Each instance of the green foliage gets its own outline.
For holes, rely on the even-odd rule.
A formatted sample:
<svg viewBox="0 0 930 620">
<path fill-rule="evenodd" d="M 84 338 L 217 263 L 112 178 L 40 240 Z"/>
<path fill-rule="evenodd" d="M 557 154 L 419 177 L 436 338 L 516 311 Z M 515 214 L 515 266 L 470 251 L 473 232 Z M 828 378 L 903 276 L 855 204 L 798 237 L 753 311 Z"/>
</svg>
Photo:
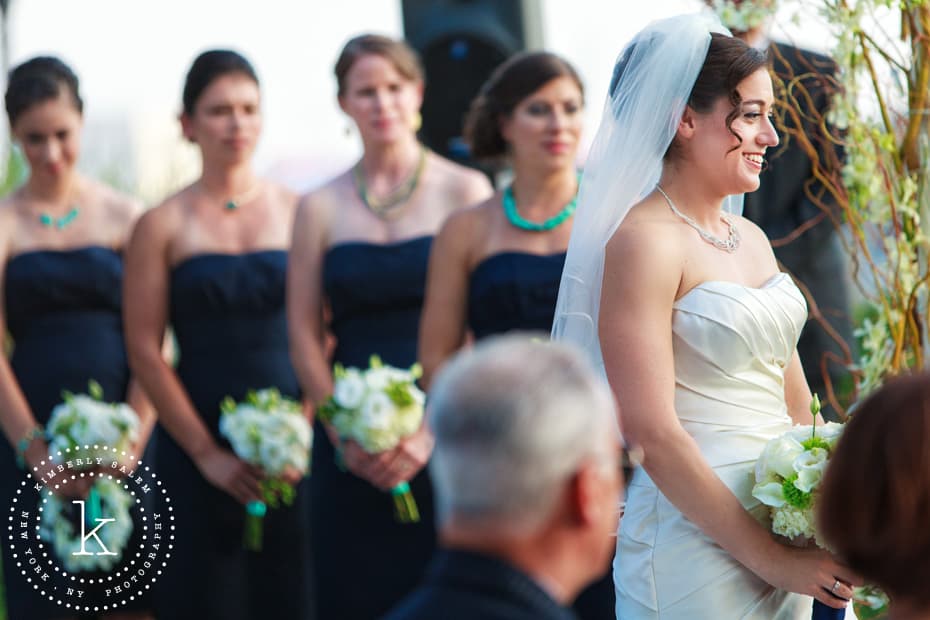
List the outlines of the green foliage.
<svg viewBox="0 0 930 620">
<path fill-rule="evenodd" d="M 785 499 L 790 505 L 801 510 L 806 510 L 811 506 L 812 500 L 812 494 L 798 489 L 795 485 L 797 478 L 797 474 L 794 475 L 782 483 L 782 488 Z"/>
<path fill-rule="evenodd" d="M 808 74 L 796 76 L 785 85 L 787 115 L 793 115 L 795 123 L 782 123 L 782 129 L 814 159 L 814 175 L 822 191 L 807 188 L 808 196 L 835 226 L 846 228 L 849 234 L 841 236 L 853 266 L 853 276 L 864 300 L 856 318 L 856 336 L 860 345 L 857 359 L 846 357 L 853 372 L 852 401 L 876 389 L 887 377 L 926 365 L 930 319 L 928 304 L 930 273 L 930 240 L 926 231 L 930 212 L 930 78 L 930 0 L 821 0 L 820 13 L 837 42 L 831 54 L 838 66 L 831 112 L 808 114 L 800 104 L 810 96 L 805 90 Z M 889 17 L 901 25 L 898 33 L 888 32 Z M 840 411 L 835 392 L 827 391 L 832 405 Z M 846 158 L 840 161 L 838 150 L 823 146 L 841 145 Z"/>
<path fill-rule="evenodd" d="M 831 450 L 831 446 L 827 441 L 820 437 L 814 436 L 803 441 L 801 444 L 806 450 L 812 450 L 816 448 L 820 448 L 829 451 Z"/>
<path fill-rule="evenodd" d="M 409 389 L 409 383 L 402 381 L 393 381 L 385 388 L 385 393 L 398 408 L 404 408 L 414 404 L 415 400 Z"/>
<path fill-rule="evenodd" d="M 327 423 L 331 423 L 334 416 L 338 413 L 340 409 L 331 395 L 326 401 L 317 408 L 316 415 L 321 422 Z"/>
<path fill-rule="evenodd" d="M 296 498 L 296 490 L 294 487 L 280 479 L 265 479 L 260 484 L 263 501 L 272 509 L 278 509 L 282 506 L 291 506 Z"/>
<path fill-rule="evenodd" d="M 29 169 L 25 159 L 19 149 L 9 146 L 6 157 L 6 165 L 3 176 L 0 179 L 0 197 L 4 197 L 10 194 L 24 182 L 28 176 Z"/>
<path fill-rule="evenodd" d="M 92 379 L 88 383 L 89 392 L 90 397 L 102 403 L 104 394 L 101 385 L 97 382 Z"/>
</svg>

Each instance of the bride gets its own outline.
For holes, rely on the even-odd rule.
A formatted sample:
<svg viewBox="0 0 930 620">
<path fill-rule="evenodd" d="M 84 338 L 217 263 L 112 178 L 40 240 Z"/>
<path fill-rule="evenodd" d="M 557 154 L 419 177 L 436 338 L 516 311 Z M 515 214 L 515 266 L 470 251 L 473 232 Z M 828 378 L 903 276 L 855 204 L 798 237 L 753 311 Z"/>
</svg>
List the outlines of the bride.
<svg viewBox="0 0 930 620">
<path fill-rule="evenodd" d="M 751 495 L 753 465 L 766 441 L 796 423 L 810 424 L 810 394 L 794 347 L 808 314 L 803 296 L 786 274 L 780 273 L 766 236 L 739 214 L 743 193 L 757 190 L 766 150 L 779 144 L 771 120 L 773 91 L 764 54 L 731 37 L 710 17 L 687 15 L 653 23 L 633 39 L 617 61 L 605 114 L 585 170 L 552 336 L 581 344 L 603 368 L 618 401 L 625 437 L 645 449 L 643 468 L 633 477 L 619 534 L 615 573 L 618 619 L 811 618 L 811 596 L 834 608 L 844 608 L 859 578 L 825 551 L 787 546 L 773 539 L 765 519 L 767 511 Z"/>
</svg>

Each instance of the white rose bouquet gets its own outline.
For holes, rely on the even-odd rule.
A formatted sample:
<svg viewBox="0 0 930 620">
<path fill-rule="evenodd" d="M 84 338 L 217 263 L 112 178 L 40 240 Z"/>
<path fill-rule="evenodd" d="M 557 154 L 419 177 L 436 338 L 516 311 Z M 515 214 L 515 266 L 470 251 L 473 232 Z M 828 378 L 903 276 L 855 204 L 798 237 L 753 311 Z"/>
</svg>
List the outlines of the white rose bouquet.
<svg viewBox="0 0 930 620">
<path fill-rule="evenodd" d="M 815 525 L 815 511 L 821 479 L 844 426 L 833 422 L 817 427 L 816 418 L 822 408 L 819 398 L 815 393 L 810 408 L 815 423 L 811 426 L 797 426 L 780 436 L 769 441 L 758 459 L 755 469 L 755 484 L 752 491 L 754 497 L 770 508 L 773 532 L 789 539 L 812 541 L 820 547 L 827 548 L 818 537 Z M 859 617 L 879 618 L 885 610 L 887 598 L 875 587 L 867 586 L 855 589 L 854 603 Z M 833 609 L 815 600 L 813 618 L 842 618 L 845 611 Z"/>
<path fill-rule="evenodd" d="M 68 571 L 110 570 L 120 562 L 123 550 L 133 530 L 133 522 L 130 514 L 133 498 L 116 479 L 99 477 L 91 486 L 86 499 L 70 501 L 50 492 L 43 514 L 40 537 L 51 544 Z M 140 421 L 134 410 L 125 403 L 107 403 L 103 401 L 103 389 L 94 381 L 89 381 L 88 395 L 63 392 L 64 401 L 53 409 L 46 431 L 49 444 L 50 459 L 57 464 L 67 463 L 69 469 L 81 470 L 100 466 L 104 460 L 112 468 L 118 468 L 114 455 L 129 450 L 138 439 Z M 99 544 L 93 539 L 83 542 L 78 525 L 83 518 L 89 532 L 105 519 L 113 520 L 98 530 Z"/>
<path fill-rule="evenodd" d="M 425 395 L 414 383 L 423 373 L 418 363 L 406 370 L 384 365 L 378 356 L 371 356 L 369 369 L 363 371 L 352 367 L 346 368 L 336 363 L 334 370 L 334 394 L 319 408 L 318 415 L 322 421 L 332 425 L 341 438 L 355 441 L 367 452 L 373 454 L 392 449 L 402 440 L 418 431 L 423 422 Z M 398 521 L 406 523 L 419 521 L 419 512 L 408 483 L 398 484 L 391 492 L 395 507 L 395 515 Z"/>
<path fill-rule="evenodd" d="M 269 506 L 273 509 L 292 505 L 296 495 L 296 489 L 280 477 L 288 468 L 305 475 L 309 469 L 309 458 L 312 441 L 312 429 L 298 402 L 282 396 L 275 387 L 256 391 L 249 391 L 243 401 L 239 403 L 227 396 L 221 404 L 220 432 L 230 443 L 237 456 L 248 463 L 261 467 L 268 477 L 261 482 L 263 501 L 250 502 L 246 507 L 246 519 L 244 531 L 244 548 L 258 552 L 262 547 L 263 519 Z"/>
<path fill-rule="evenodd" d="M 831 454 L 843 429 L 842 424 L 828 423 L 821 426 L 796 426 L 784 434 L 768 442 L 755 465 L 755 484 L 752 491 L 753 496 L 770 508 L 773 532 L 791 539 L 799 537 L 814 540 L 820 546 L 815 528 L 814 513 L 818 487 Z M 810 407 L 815 417 L 820 410 L 819 398 L 815 396 Z"/>
<path fill-rule="evenodd" d="M 90 380 L 88 395 L 63 392 L 63 401 L 53 409 L 46 430 L 49 440 L 49 452 L 53 462 L 60 463 L 64 458 L 94 461 L 99 458 L 111 460 L 114 450 L 118 453 L 129 450 L 138 439 L 140 421 L 138 416 L 130 406 L 124 403 L 107 403 L 103 401 L 103 390 L 97 382 Z"/>
</svg>

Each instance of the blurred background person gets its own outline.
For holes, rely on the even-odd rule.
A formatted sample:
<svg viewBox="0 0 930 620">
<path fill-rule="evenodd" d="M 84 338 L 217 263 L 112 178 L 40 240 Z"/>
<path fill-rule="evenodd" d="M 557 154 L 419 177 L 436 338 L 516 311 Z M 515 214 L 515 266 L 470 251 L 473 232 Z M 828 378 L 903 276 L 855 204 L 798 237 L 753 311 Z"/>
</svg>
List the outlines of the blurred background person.
<svg viewBox="0 0 930 620">
<path fill-rule="evenodd" d="M 107 402 L 128 402 L 141 418 L 140 434 L 131 456 L 140 459 L 151 432 L 155 413 L 130 373 L 124 341 L 120 293 L 123 281 L 123 248 L 142 207 L 138 202 L 77 171 L 83 125 L 83 107 L 78 80 L 72 69 L 56 57 L 36 57 L 17 66 L 10 72 L 5 101 L 11 132 L 31 170 L 25 184 L 0 203 L 0 279 L 3 283 L 0 310 L 0 335 L 9 330 L 14 344 L 11 357 L 0 356 L 0 422 L 8 441 L 0 443 L 0 496 L 7 502 L 25 476 L 16 466 L 34 468 L 49 457 L 44 428 L 53 408 L 62 401 L 62 391 L 87 394 L 89 380 L 97 381 Z M 62 617 L 64 610 L 40 595 L 20 574 L 4 543 L 5 587 L 10 620 Z M 148 618 L 149 599 L 135 601 L 112 616 Z M 67 491 L 83 498 L 89 485 Z M 23 499 L 34 504 L 35 496 L 28 495 Z M 159 355 L 161 340 L 154 345 Z"/>
<path fill-rule="evenodd" d="M 575 70 L 564 60 L 546 51 L 517 54 L 497 68 L 482 88 L 466 117 L 465 134 L 474 158 L 484 161 L 509 160 L 513 170 L 513 182 L 475 207 L 459 212 L 448 219 L 433 244 L 422 324 L 419 357 L 424 366 L 426 382 L 451 355 L 464 344 L 469 329 L 476 339 L 515 329 L 547 331 L 551 326 L 564 257 L 570 235 L 578 181 L 575 163 L 581 134 L 584 103 L 583 86 Z"/>
<path fill-rule="evenodd" d="M 617 526 L 617 507 L 624 484 L 613 397 L 608 387 L 578 350 L 566 345 L 534 341 L 525 335 L 495 336 L 456 356 L 438 376 L 430 393 L 429 424 L 437 440 L 430 466 L 435 492 L 440 544 L 424 583 L 388 616 L 391 620 L 462 619 L 534 620 L 575 618 L 568 606 L 584 586 L 602 576 L 614 554 L 612 533 Z"/>
<path fill-rule="evenodd" d="M 261 471 L 236 457 L 219 433 L 220 402 L 228 395 L 239 402 L 249 389 L 277 388 L 284 397 L 299 398 L 300 389 L 289 359 L 284 297 L 288 249 L 297 196 L 256 175 L 250 161 L 262 129 L 261 100 L 258 79 L 249 61 L 234 51 L 212 50 L 200 54 L 189 69 L 184 87 L 181 123 L 185 137 L 198 146 L 203 164 L 200 178 L 145 214 L 134 231 L 127 258 L 126 323 L 131 364 L 160 410 L 156 459 L 159 475 L 170 489 L 179 525 L 172 566 L 159 580 L 159 615 L 168 618 L 308 618 L 312 616 L 307 482 L 300 482 L 294 505 L 268 511 L 264 519 L 263 549 L 259 552 L 243 551 L 244 504 L 260 499 Z M 157 352 L 167 324 L 173 328 L 181 357 L 175 371 Z"/>
<path fill-rule="evenodd" d="M 430 466 L 435 492 L 440 545 L 423 584 L 388 616 L 391 620 L 464 619 L 534 620 L 575 618 L 567 606 L 585 585 L 602 576 L 613 555 L 612 533 L 617 524 L 617 507 L 624 483 L 613 399 L 607 386 L 577 350 L 566 345 L 531 341 L 526 335 L 493 337 L 454 358 L 437 378 L 430 399 L 430 426 L 437 440 Z"/>
<path fill-rule="evenodd" d="M 445 224 L 432 247 L 421 331 L 420 354 L 426 384 L 444 362 L 472 336 L 477 339 L 514 330 L 549 331 L 552 323 L 578 189 L 578 175 L 575 164 L 583 127 L 584 87 L 574 68 L 566 60 L 547 52 L 526 52 L 513 56 L 494 71 L 471 106 L 464 131 L 474 158 L 490 163 L 506 160 L 513 168 L 513 182 L 481 204 L 453 215 Z M 584 593 L 574 607 L 582 618 L 614 618 L 614 590 L 611 572 L 606 571 L 596 585 Z"/>
<path fill-rule="evenodd" d="M 890 380 L 856 409 L 841 436 L 822 480 L 818 509 L 819 530 L 829 546 L 868 582 L 879 586 L 891 599 L 889 620 L 914 620 L 930 618 L 930 457 L 930 375 L 924 373 Z"/>
<path fill-rule="evenodd" d="M 293 360 L 308 400 L 320 405 L 332 392 L 332 364 L 367 368 L 371 354 L 378 354 L 386 364 L 407 368 L 416 361 L 418 327 L 431 239 L 449 213 L 484 199 L 491 191 L 483 175 L 448 161 L 427 150 L 416 138 L 423 89 L 422 70 L 414 52 L 405 44 L 383 36 L 362 35 L 348 41 L 335 64 L 339 104 L 356 126 L 364 148 L 362 158 L 351 168 L 302 199 L 295 225 L 291 268 L 288 278 L 288 310 Z M 320 617 L 365 620 L 381 615 L 415 586 L 435 546 L 431 491 L 426 473 L 421 471 L 429 456 L 432 441 L 425 429 L 403 441 L 395 450 L 368 456 L 353 442 L 342 442 L 318 423 L 314 437 L 312 487 L 314 552 Z M 396 524 L 387 492 L 402 481 L 408 481 L 421 511 L 420 523 Z M 328 326 L 337 341 L 332 359 L 327 359 L 321 337 Z M 331 323 L 324 326 L 323 305 L 331 307 Z M 337 446 L 347 471 L 336 466 Z"/>
<path fill-rule="evenodd" d="M 744 215 L 760 226 L 771 240 L 779 263 L 797 279 L 812 298 L 811 317 L 819 313 L 839 338 L 850 347 L 854 346 L 849 299 L 849 265 L 836 228 L 818 203 L 830 209 L 837 209 L 836 202 L 814 175 L 814 163 L 793 133 L 803 131 L 817 151 L 818 166 L 830 175 L 841 162 L 842 152 L 828 132 L 835 132 L 832 127 L 818 121 L 826 118 L 836 86 L 836 63 L 828 57 L 790 44 L 772 41 L 769 37 L 770 24 L 777 8 L 777 0 L 707 0 L 733 34 L 755 48 L 767 51 L 779 106 L 777 126 L 783 143 L 766 156 L 767 166 L 760 176 L 760 189 L 744 197 Z M 850 375 L 842 363 L 846 353 L 820 321 L 814 319 L 807 322 L 799 340 L 798 349 L 812 393 L 827 394 L 825 371 L 834 389 L 842 391 L 844 378 Z M 824 415 L 834 417 L 832 408 L 824 408 Z M 828 360 L 828 352 L 838 357 Z M 726 4 L 731 10 L 722 10 Z"/>
</svg>

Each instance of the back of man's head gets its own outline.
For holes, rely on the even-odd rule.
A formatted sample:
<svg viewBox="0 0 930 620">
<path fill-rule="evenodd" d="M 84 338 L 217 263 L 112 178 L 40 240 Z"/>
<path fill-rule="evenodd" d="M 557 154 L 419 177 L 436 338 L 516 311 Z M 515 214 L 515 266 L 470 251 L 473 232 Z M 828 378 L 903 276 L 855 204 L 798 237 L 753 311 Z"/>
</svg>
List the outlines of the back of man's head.
<svg viewBox="0 0 930 620">
<path fill-rule="evenodd" d="M 566 482 L 584 461 L 590 460 L 610 466 L 616 464 L 617 431 L 613 400 L 608 388 L 581 354 L 564 344 L 536 341 L 524 336 L 505 336 L 490 339 L 459 355 L 445 367 L 432 387 L 429 404 L 429 423 L 437 439 L 430 465 L 440 526 L 450 521 L 517 535 L 533 533 L 552 512 Z"/>
</svg>

